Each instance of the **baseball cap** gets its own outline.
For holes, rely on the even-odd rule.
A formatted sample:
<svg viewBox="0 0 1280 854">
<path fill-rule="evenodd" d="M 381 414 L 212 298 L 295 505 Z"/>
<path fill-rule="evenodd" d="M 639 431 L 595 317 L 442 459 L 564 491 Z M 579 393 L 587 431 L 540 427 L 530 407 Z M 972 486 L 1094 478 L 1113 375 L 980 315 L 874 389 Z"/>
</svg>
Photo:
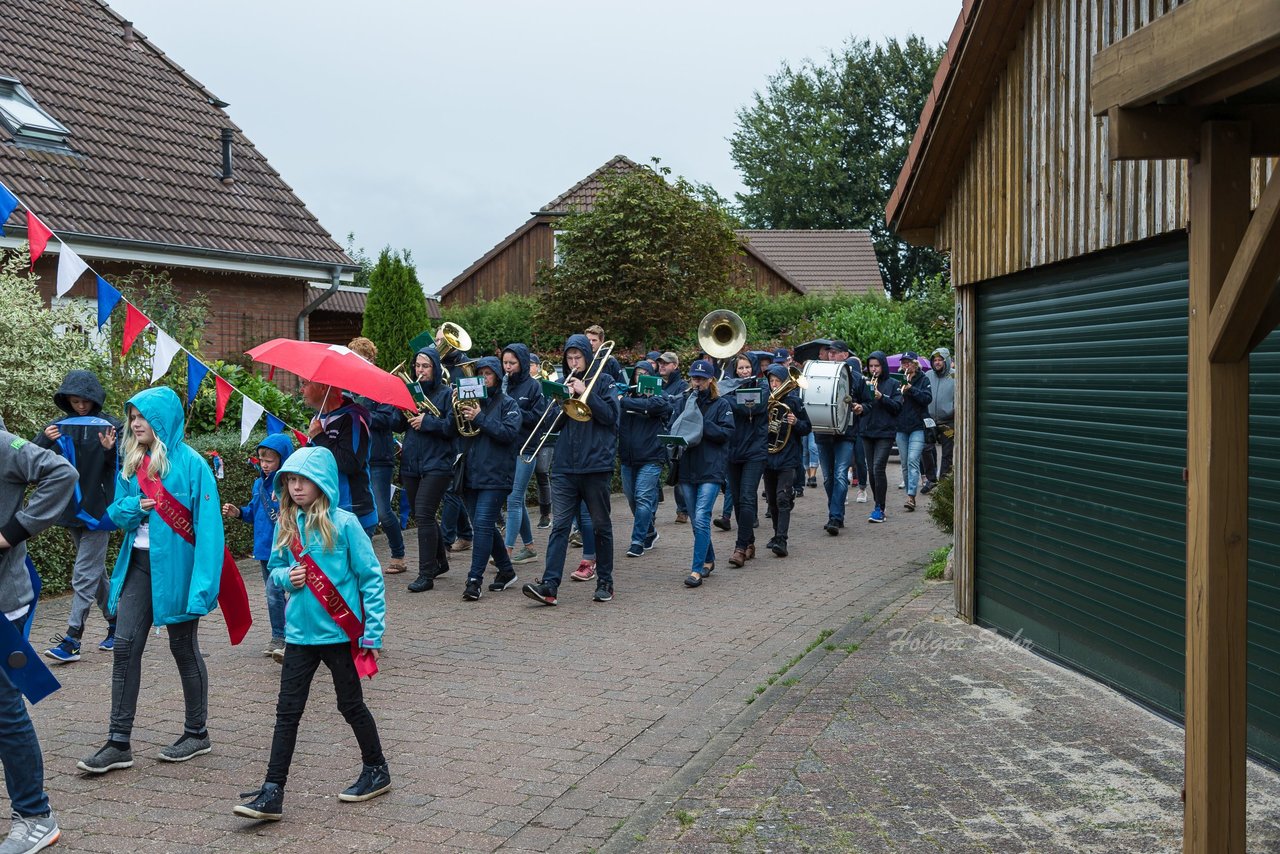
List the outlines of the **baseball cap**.
<svg viewBox="0 0 1280 854">
<path fill-rule="evenodd" d="M 688 373 L 692 377 L 698 377 L 714 379 L 715 375 L 715 371 L 711 361 L 700 359 L 692 363 Z"/>
<path fill-rule="evenodd" d="M 830 343 L 830 349 L 833 350 L 847 352 L 851 352 L 848 344 L 844 340 L 836 339 Z"/>
<path fill-rule="evenodd" d="M 774 356 L 774 361 L 784 361 L 790 357 L 790 352 L 785 348 L 781 348 L 775 351 Z"/>
<path fill-rule="evenodd" d="M 902 362 L 919 362 L 919 355 L 913 351 L 907 350 L 902 355 Z"/>
<path fill-rule="evenodd" d="M 658 358 L 658 360 L 667 363 L 678 364 L 679 360 L 677 354 L 671 351 L 668 351 L 661 354 Z"/>
<path fill-rule="evenodd" d="M 540 364 L 541 360 L 540 356 L 535 353 L 530 353 L 528 358 L 530 363 L 535 364 Z"/>
<path fill-rule="evenodd" d="M 659 351 L 650 351 L 646 354 L 645 358 L 650 361 L 654 362 L 658 361 L 661 355 Z"/>
</svg>

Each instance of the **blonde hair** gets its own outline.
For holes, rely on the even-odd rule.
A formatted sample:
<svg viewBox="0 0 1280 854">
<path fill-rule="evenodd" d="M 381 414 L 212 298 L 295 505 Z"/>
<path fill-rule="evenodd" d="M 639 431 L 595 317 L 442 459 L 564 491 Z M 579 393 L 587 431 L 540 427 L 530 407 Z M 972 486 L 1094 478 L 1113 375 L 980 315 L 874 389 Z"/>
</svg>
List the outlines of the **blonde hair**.
<svg viewBox="0 0 1280 854">
<path fill-rule="evenodd" d="M 153 432 L 153 439 L 151 445 L 145 445 L 139 442 L 130 429 L 126 435 L 124 442 L 124 458 L 121 471 L 126 479 L 133 477 L 145 456 L 150 455 L 148 470 L 150 480 L 159 481 L 168 475 L 170 466 L 166 444 Z M 139 411 L 131 405 L 128 409 L 133 412 Z"/>
<path fill-rule="evenodd" d="M 316 499 L 305 511 L 293 501 L 288 489 L 289 477 L 304 477 L 294 472 L 285 472 L 284 488 L 280 490 L 280 507 L 275 544 L 276 549 L 288 550 L 296 536 L 306 546 L 304 534 L 308 531 L 318 532 L 325 551 L 330 553 L 334 550 L 336 538 L 336 529 L 330 517 L 330 505 L 327 497 L 322 491 Z M 297 516 L 298 512 L 304 512 L 303 531 L 299 531 L 297 524 Z"/>
</svg>

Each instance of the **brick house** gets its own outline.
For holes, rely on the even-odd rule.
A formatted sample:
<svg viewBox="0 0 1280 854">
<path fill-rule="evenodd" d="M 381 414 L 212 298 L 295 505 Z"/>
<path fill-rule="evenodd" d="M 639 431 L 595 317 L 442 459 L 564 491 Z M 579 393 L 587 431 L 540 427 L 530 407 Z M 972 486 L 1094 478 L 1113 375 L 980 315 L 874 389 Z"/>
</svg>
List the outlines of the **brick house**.
<svg viewBox="0 0 1280 854">
<path fill-rule="evenodd" d="M 226 105 L 108 6 L 95 0 L 59 0 L 55 3 L 19 0 L 5 4 L 5 24 L 0 30 L 0 179 L 76 252 L 109 281 L 145 266 L 169 273 L 179 294 L 203 292 L 212 299 L 204 352 L 214 358 L 233 356 L 270 337 L 306 335 L 308 315 L 321 306 L 309 286 L 319 282 L 328 301 L 357 267 L 226 113 Z M 59 244 L 55 239 L 35 267 L 47 300 L 53 297 Z M 0 249 L 13 249 L 27 239 L 21 208 L 6 221 Z M 94 277 L 86 272 L 67 297 L 96 300 Z"/>
<path fill-rule="evenodd" d="M 875 290 L 883 293 L 883 283 L 868 230 L 738 230 L 743 249 L 741 287 L 752 286 L 773 295 L 857 293 Z M 538 269 L 555 263 L 555 236 L 559 221 L 570 212 L 590 210 L 604 185 L 604 178 L 612 172 L 626 172 L 642 167 L 619 154 L 531 215 L 528 220 L 443 287 L 437 296 L 443 309 L 467 305 L 482 299 L 492 300 L 508 294 L 532 296 Z"/>
</svg>

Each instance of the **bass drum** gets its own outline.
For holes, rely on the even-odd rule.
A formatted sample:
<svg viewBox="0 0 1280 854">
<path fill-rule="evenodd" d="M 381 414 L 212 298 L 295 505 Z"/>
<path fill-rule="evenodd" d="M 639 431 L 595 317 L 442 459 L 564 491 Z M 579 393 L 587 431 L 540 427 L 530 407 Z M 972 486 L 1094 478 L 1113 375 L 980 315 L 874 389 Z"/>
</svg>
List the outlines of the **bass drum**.
<svg viewBox="0 0 1280 854">
<path fill-rule="evenodd" d="M 806 361 L 802 373 L 808 381 L 808 387 L 801 391 L 804 408 L 811 422 L 813 432 L 819 434 L 842 434 L 848 426 L 852 414 L 847 399 L 850 393 L 848 369 L 843 362 Z"/>
</svg>

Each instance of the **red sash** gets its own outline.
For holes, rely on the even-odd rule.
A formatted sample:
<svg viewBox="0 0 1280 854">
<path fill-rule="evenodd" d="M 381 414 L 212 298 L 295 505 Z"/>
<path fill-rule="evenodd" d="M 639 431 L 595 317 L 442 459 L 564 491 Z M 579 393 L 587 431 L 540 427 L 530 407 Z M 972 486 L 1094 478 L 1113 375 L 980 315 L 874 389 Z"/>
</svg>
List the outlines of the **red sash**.
<svg viewBox="0 0 1280 854">
<path fill-rule="evenodd" d="M 363 624 L 343 599 L 336 587 L 311 556 L 303 551 L 299 538 L 295 537 L 289 547 L 296 561 L 305 568 L 305 584 L 351 641 L 351 654 L 359 678 L 372 678 L 378 671 L 377 663 L 370 650 L 358 646 L 363 634 Z"/>
<path fill-rule="evenodd" d="M 246 586 L 233 557 L 225 545 L 218 598 L 218 603 L 223 612 L 226 625 L 232 645 L 237 645 L 243 640 L 252 624 L 252 619 Z M 192 511 L 168 491 L 159 480 L 152 480 L 147 476 L 149 469 L 149 456 L 144 456 L 137 469 L 137 478 L 140 490 L 148 498 L 156 501 L 155 511 L 169 527 L 191 545 L 196 545 Z"/>
</svg>

